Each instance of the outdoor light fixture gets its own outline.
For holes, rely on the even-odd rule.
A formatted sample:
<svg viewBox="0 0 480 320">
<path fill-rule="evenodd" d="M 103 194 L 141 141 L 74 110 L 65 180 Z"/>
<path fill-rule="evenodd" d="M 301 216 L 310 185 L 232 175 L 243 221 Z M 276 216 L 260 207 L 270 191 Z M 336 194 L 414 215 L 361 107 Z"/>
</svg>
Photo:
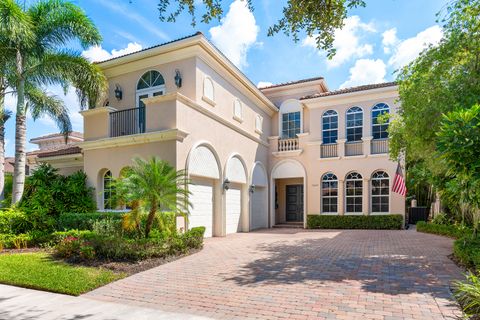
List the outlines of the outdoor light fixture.
<svg viewBox="0 0 480 320">
<path fill-rule="evenodd" d="M 182 85 L 182 79 L 180 71 L 177 68 L 175 71 L 175 76 L 174 78 L 175 82 L 175 86 L 176 84 L 177 88 L 180 88 Z"/>
<path fill-rule="evenodd" d="M 123 93 L 121 88 L 117 83 L 115 90 L 114 89 L 115 96 L 117 100 L 122 100 Z"/>
<path fill-rule="evenodd" d="M 252 184 L 249 189 L 249 192 L 253 194 L 255 191 L 255 187 L 257 187 L 253 184 Z"/>
<path fill-rule="evenodd" d="M 228 178 L 226 178 L 223 183 L 223 188 L 225 191 L 229 190 L 230 186 L 230 182 Z"/>
</svg>

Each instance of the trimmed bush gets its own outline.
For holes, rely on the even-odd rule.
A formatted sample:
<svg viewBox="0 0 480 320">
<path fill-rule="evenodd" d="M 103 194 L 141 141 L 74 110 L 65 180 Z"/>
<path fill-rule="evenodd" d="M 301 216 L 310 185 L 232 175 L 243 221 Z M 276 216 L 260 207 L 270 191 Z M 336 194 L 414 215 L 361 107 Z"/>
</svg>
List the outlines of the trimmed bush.
<svg viewBox="0 0 480 320">
<path fill-rule="evenodd" d="M 441 235 L 457 239 L 462 237 L 468 234 L 471 234 L 471 229 L 464 227 L 462 228 L 458 226 L 454 225 L 438 224 L 432 223 L 428 223 L 423 221 L 419 221 L 416 225 L 416 230 L 419 232 L 429 233 L 434 234 Z"/>
<path fill-rule="evenodd" d="M 470 268 L 475 268 L 476 270 L 480 270 L 480 238 L 472 238 L 469 236 L 459 239 L 454 242 L 454 249 L 453 249 L 455 257 L 459 259 L 461 263 Z"/>
<path fill-rule="evenodd" d="M 94 212 L 90 213 L 63 213 L 58 217 L 57 222 L 57 230 L 62 231 L 74 229 L 81 230 L 93 230 L 95 222 L 107 219 L 117 221 L 121 223 L 123 217 L 123 213 L 115 212 Z"/>
<path fill-rule="evenodd" d="M 31 227 L 31 225 L 27 217 L 24 212 L 16 208 L 7 208 L 0 211 L 0 234 L 8 234 L 10 233 L 15 234 L 27 232 Z"/>
<path fill-rule="evenodd" d="M 402 229 L 403 225 L 403 216 L 398 214 L 399 215 L 379 215 L 365 216 L 347 215 L 343 216 L 325 215 L 308 215 L 307 220 L 307 227 L 310 229 Z"/>
</svg>

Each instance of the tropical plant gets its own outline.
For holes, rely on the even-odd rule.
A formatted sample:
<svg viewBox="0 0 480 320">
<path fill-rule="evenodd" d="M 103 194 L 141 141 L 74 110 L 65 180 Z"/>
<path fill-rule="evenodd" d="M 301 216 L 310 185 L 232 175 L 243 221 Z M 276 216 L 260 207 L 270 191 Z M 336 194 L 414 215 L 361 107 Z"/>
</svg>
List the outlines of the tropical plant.
<svg viewBox="0 0 480 320">
<path fill-rule="evenodd" d="M 459 281 L 455 282 L 454 287 L 454 294 L 460 304 L 467 315 L 476 315 L 480 314 L 480 279 L 476 275 L 471 273 L 466 276 L 466 281 L 464 282 Z"/>
<path fill-rule="evenodd" d="M 119 195 L 128 202 L 138 201 L 140 206 L 144 208 L 148 213 L 144 232 L 146 237 L 148 237 L 152 227 L 157 212 L 170 211 L 176 214 L 187 215 L 191 205 L 188 198 L 190 193 L 187 188 L 188 180 L 185 170 L 176 171 L 169 163 L 156 157 L 153 157 L 147 161 L 137 157 L 133 161 L 133 165 L 126 173 L 124 178 L 117 182 L 116 189 Z"/>
<path fill-rule="evenodd" d="M 334 35 L 336 29 L 343 27 L 345 19 L 349 10 L 359 7 L 365 7 L 365 0 L 288 0 L 287 4 L 283 9 L 283 17 L 275 24 L 268 29 L 268 35 L 272 36 L 280 32 L 293 37 L 294 41 L 299 41 L 299 32 L 304 31 L 308 36 L 315 37 L 318 48 L 327 51 L 328 57 L 333 57 L 335 53 L 335 48 L 333 48 Z M 191 16 L 192 20 L 192 26 L 196 26 L 196 9 L 200 6 L 206 10 L 202 15 L 201 22 L 208 23 L 213 19 L 220 19 L 224 13 L 222 4 L 222 0 L 218 0 L 214 1 L 210 0 L 178 0 L 174 1 L 168 0 L 159 0 L 158 8 L 161 21 L 175 22 L 177 17 L 186 9 Z M 241 0 L 245 1 L 249 9 L 253 11 L 252 0 Z M 177 6 L 173 11 L 168 12 L 171 2 L 176 2 Z"/>
<path fill-rule="evenodd" d="M 71 127 L 67 109 L 61 101 L 55 97 L 48 95 L 42 88 L 48 85 L 59 85 L 66 89 L 71 85 L 76 88 L 82 108 L 88 105 L 94 107 L 106 86 L 105 78 L 98 66 L 92 64 L 78 53 L 70 50 L 66 47 L 76 40 L 85 48 L 92 45 L 98 45 L 102 39 L 98 30 L 93 23 L 79 7 L 69 2 L 61 0 L 46 0 L 35 2 L 29 7 L 25 9 L 14 0 L 0 0 L 0 35 L 1 53 L 7 57 L 7 67 L 6 78 L 9 86 L 13 88 L 17 98 L 16 117 L 15 163 L 12 203 L 19 202 L 23 194 L 25 178 L 26 147 L 26 115 L 29 110 L 34 119 L 46 115 L 56 120 L 62 131 L 67 134 Z"/>
</svg>

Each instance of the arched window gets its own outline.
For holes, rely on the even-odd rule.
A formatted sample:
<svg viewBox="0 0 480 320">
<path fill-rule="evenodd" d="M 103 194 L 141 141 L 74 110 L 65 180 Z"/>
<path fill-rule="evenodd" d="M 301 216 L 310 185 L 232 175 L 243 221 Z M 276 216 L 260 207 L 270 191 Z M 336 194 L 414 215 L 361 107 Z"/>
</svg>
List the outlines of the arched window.
<svg viewBox="0 0 480 320">
<path fill-rule="evenodd" d="M 323 114 L 322 119 L 322 132 L 323 144 L 327 144 L 336 143 L 336 142 L 338 138 L 338 115 L 336 111 L 332 110 L 328 110 Z"/>
<path fill-rule="evenodd" d="M 372 212 L 377 213 L 389 213 L 389 177 L 387 173 L 383 171 L 378 171 L 373 173 L 371 181 L 371 190 L 372 188 L 371 194 Z"/>
<path fill-rule="evenodd" d="M 362 211 L 363 182 L 362 177 L 359 173 L 355 172 L 347 174 L 345 181 L 346 213 L 361 213 Z"/>
<path fill-rule="evenodd" d="M 385 114 L 389 114 L 389 106 L 384 103 L 380 103 L 375 105 L 372 109 L 372 133 L 373 139 L 384 139 L 388 138 L 388 134 L 387 130 L 389 125 L 389 121 L 387 118 L 385 122 L 379 121 L 379 117 Z"/>
<path fill-rule="evenodd" d="M 346 130 L 347 142 L 359 141 L 362 139 L 363 123 L 363 110 L 359 107 L 354 106 L 349 109 L 346 114 Z"/>
<path fill-rule="evenodd" d="M 143 74 L 139 81 L 138 82 L 137 86 L 137 90 L 143 90 L 165 85 L 165 82 L 163 77 L 158 71 L 154 70 L 150 70 Z"/>
<path fill-rule="evenodd" d="M 113 179 L 111 171 L 107 170 L 103 176 L 103 199 L 104 209 L 114 209 L 114 203 L 113 205 L 114 199 L 113 200 L 114 192 Z"/>
<path fill-rule="evenodd" d="M 338 180 L 336 176 L 332 173 L 326 173 L 322 178 L 321 200 L 322 202 L 322 213 L 337 213 L 338 199 Z"/>
<path fill-rule="evenodd" d="M 214 100 L 214 88 L 213 81 L 208 77 L 207 76 L 204 80 L 203 91 L 203 97 L 213 102 Z"/>
</svg>

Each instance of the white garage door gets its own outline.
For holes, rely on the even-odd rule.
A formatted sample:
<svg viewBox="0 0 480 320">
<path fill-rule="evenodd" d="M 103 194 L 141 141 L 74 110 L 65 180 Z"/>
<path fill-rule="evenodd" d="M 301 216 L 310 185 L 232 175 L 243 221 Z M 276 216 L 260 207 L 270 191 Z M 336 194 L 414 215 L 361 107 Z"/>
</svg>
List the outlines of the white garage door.
<svg viewBox="0 0 480 320">
<path fill-rule="evenodd" d="M 228 234 L 235 233 L 240 231 L 240 225 L 241 203 L 241 193 L 240 189 L 232 188 L 226 192 L 226 233 Z"/>
<path fill-rule="evenodd" d="M 268 188 L 262 187 L 256 187 L 255 191 L 252 195 L 251 202 L 251 213 L 252 217 L 251 226 L 251 230 L 262 228 L 268 228 L 268 212 L 266 204 L 267 202 L 267 194 L 266 189 Z"/>
<path fill-rule="evenodd" d="M 212 237 L 213 215 L 213 185 L 205 182 L 189 185 L 189 190 L 191 191 L 190 200 L 192 204 L 193 208 L 190 210 L 189 225 L 190 228 L 199 226 L 203 226 L 206 228 L 205 233 L 205 237 Z"/>
</svg>

